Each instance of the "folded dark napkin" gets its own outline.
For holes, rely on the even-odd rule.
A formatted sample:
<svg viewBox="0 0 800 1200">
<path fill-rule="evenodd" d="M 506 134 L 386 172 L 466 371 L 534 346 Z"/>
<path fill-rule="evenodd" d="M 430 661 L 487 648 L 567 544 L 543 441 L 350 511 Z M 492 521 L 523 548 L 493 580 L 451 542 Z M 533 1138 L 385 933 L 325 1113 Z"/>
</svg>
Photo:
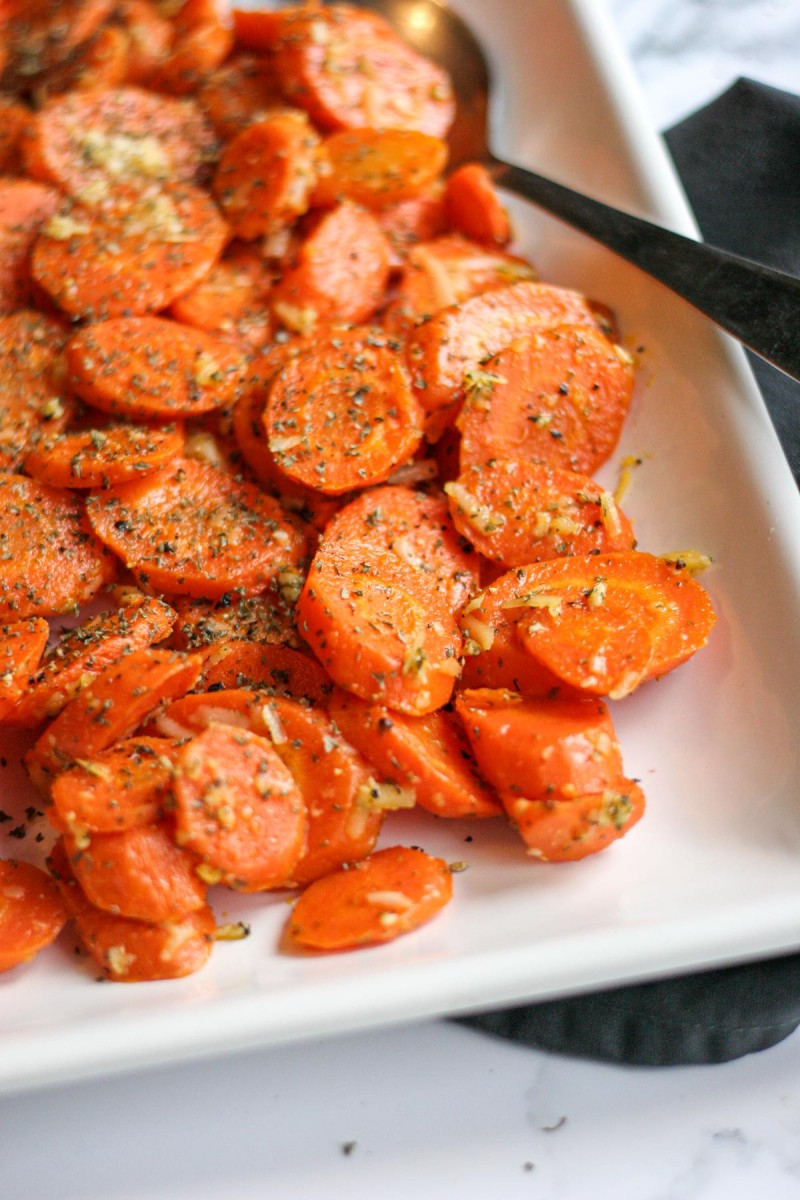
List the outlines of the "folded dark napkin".
<svg viewBox="0 0 800 1200">
<path fill-rule="evenodd" d="M 800 1023 L 800 954 L 771 960 L 463 1018 L 466 1024 L 529 1045 L 574 1056 L 612 1062 L 655 1066 L 721 1062 L 769 1047 L 787 1037 Z M 705 241 L 800 276 L 800 97 L 742 78 L 719 98 L 666 133 L 666 140 Z M 800 385 L 751 355 L 752 367 L 795 477 L 800 483 Z"/>
</svg>

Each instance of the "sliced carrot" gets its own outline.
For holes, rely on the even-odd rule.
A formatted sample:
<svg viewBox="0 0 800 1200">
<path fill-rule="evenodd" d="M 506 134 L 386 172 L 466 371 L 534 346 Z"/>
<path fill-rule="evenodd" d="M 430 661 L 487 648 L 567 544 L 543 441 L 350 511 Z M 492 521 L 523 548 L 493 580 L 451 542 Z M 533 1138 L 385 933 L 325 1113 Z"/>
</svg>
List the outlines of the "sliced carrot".
<svg viewBox="0 0 800 1200">
<path fill-rule="evenodd" d="M 0 95 L 0 173 L 7 176 L 16 175 L 21 169 L 22 163 L 20 149 L 23 132 L 28 121 L 32 115 L 30 110 L 11 96 Z"/>
<path fill-rule="evenodd" d="M 589 477 L 576 472 L 552 466 L 491 458 L 484 463 L 469 466 L 456 480 L 445 484 L 454 526 L 484 557 L 508 567 L 522 566 L 544 559 L 573 554 L 583 555 L 596 551 L 633 549 L 635 542 L 632 527 L 612 496 Z"/>
<path fill-rule="evenodd" d="M 285 102 L 276 80 L 273 66 L 270 59 L 247 54 L 241 54 L 211 74 L 203 83 L 197 94 L 196 100 L 220 136 L 228 141 L 257 121 L 262 120 L 274 110 L 285 107 Z M 248 15 L 254 18 L 269 17 L 276 14 L 256 11 Z"/>
<path fill-rule="evenodd" d="M 127 33 L 121 28 L 111 24 L 102 27 L 87 41 L 77 48 L 75 52 L 55 69 L 47 72 L 33 81 L 32 93 L 38 108 L 54 96 L 73 91 L 85 91 L 115 88 L 126 81 L 128 70 L 128 55 L 129 39 Z"/>
<path fill-rule="evenodd" d="M 126 83 L 135 85 L 145 84 L 158 64 L 168 53 L 174 35 L 172 26 L 157 10 L 151 0 L 118 0 L 116 7 L 116 16 L 128 38 L 128 51 Z"/>
<path fill-rule="evenodd" d="M 32 864 L 14 859 L 0 860 L 0 972 L 6 971 L 33 958 L 57 937 L 67 920 L 67 913 L 56 886 L 46 873 Z"/>
<path fill-rule="evenodd" d="M 96 321 L 162 310 L 202 279 L 219 257 L 229 233 L 212 199 L 204 191 L 187 184 L 143 193 L 134 201 L 94 208 L 72 203 L 44 224 L 33 247 L 31 268 L 34 279 L 55 304 L 71 316 Z"/>
<path fill-rule="evenodd" d="M 590 475 L 609 458 L 617 443 L 632 397 L 634 378 L 630 356 L 598 331 L 571 324 L 538 331 L 506 347 L 467 377 L 467 401 L 457 420 L 462 435 L 461 454 L 462 469 L 491 458 L 541 461 Z"/>
<path fill-rule="evenodd" d="M 312 705 L 324 705 L 333 691 L 333 683 L 317 661 L 308 654 L 287 646 L 230 640 L 213 649 L 206 659 L 198 689 L 216 692 L 220 688 L 255 688 L 266 689 Z"/>
<path fill-rule="evenodd" d="M 296 264 L 286 271 L 272 292 L 272 308 L 276 316 L 287 329 L 300 334 L 312 333 L 324 322 L 359 324 L 369 320 L 384 300 L 390 270 L 391 248 L 376 218 L 364 209 L 346 200 L 324 215 L 299 248 Z"/>
<path fill-rule="evenodd" d="M 409 254 L 417 244 L 431 240 L 443 233 L 445 229 L 441 183 L 437 182 L 426 191 L 416 197 L 402 201 L 377 213 L 379 224 L 391 247 L 390 267 L 394 270 L 401 269 L 405 264 Z"/>
<path fill-rule="evenodd" d="M 31 297 L 30 252 L 39 229 L 54 214 L 60 203 L 59 194 L 51 188 L 23 179 L 0 179 L 0 316 L 14 312 L 29 303 Z M 0 110 L 0 120 L 5 118 Z"/>
<path fill-rule="evenodd" d="M 119 741 L 132 735 L 144 718 L 160 704 L 187 692 L 197 680 L 202 662 L 201 657 L 148 648 L 136 651 L 107 667 L 72 699 L 45 730 L 25 757 L 25 764 L 36 786 L 46 795 L 55 776 L 80 760 L 90 760 Z"/>
<path fill-rule="evenodd" d="M 258 594 L 285 570 L 297 574 L 306 548 L 304 537 L 277 502 L 249 483 L 238 481 L 223 471 L 190 458 L 178 458 L 169 469 L 135 483 L 123 484 L 87 497 L 87 515 L 96 534 L 151 591 L 213 599 L 237 588 L 243 594 Z"/>
<path fill-rule="evenodd" d="M 201 85 L 225 60 L 233 47 L 234 39 L 232 29 L 215 20 L 206 22 L 178 32 L 169 52 L 155 67 L 148 80 L 148 85 L 156 90 L 169 93 L 175 96 L 186 96 L 196 92 Z"/>
<path fill-rule="evenodd" d="M 347 4 L 335 4 L 325 8 L 301 6 L 285 9 L 278 37 L 273 46 L 277 71 L 287 97 L 307 110 L 316 124 L 325 129 L 413 129 L 442 138 L 451 124 L 455 109 L 453 94 L 446 72 L 405 45 L 383 18 Z"/>
<path fill-rule="evenodd" d="M 265 418 L 269 448 L 281 470 L 294 480 L 328 494 L 336 495 L 385 480 L 395 468 L 410 458 L 422 440 L 421 411 L 412 394 L 402 367 L 381 332 L 365 328 L 330 332 L 286 363 L 270 388 Z"/>
<path fill-rule="evenodd" d="M 706 644 L 716 619 L 711 600 L 705 588 L 687 571 L 649 553 L 634 551 L 581 556 L 547 562 L 525 568 L 525 585 L 509 612 L 517 615 L 519 640 L 524 650 L 569 685 L 587 694 L 607 695 L 618 700 L 649 679 L 662 676 L 684 662 Z"/>
<path fill-rule="evenodd" d="M 439 492 L 430 494 L 395 485 L 385 485 L 362 493 L 342 508 L 332 519 L 325 531 L 325 543 L 361 543 L 366 554 L 370 546 L 392 551 L 404 562 L 425 572 L 428 584 L 440 594 L 451 611 L 458 612 L 479 588 L 478 566 L 473 553 L 458 535 L 450 517 L 447 502 Z"/>
<path fill-rule="evenodd" d="M 336 871 L 311 884 L 296 902 L 289 923 L 289 935 L 292 942 L 305 949 L 329 952 L 388 942 L 419 927 L 438 913 L 452 897 L 452 875 L 445 862 L 418 849 L 394 846 L 379 851 L 347 868 Z"/>
<path fill-rule="evenodd" d="M 452 712 L 442 709 L 424 716 L 413 717 L 391 712 L 382 706 L 368 705 L 352 696 L 337 695 L 329 705 L 330 714 L 341 733 L 372 765 L 381 778 L 412 788 L 418 805 L 438 816 L 453 818 L 495 816 L 503 812 L 499 802 L 479 772 L 459 718 Z"/>
<path fill-rule="evenodd" d="M 443 140 L 409 129 L 357 129 L 341 131 L 330 135 L 322 143 L 313 201 L 315 205 L 332 205 L 346 198 L 373 210 L 382 210 L 392 205 L 418 196 L 436 181 L 445 167 L 448 148 Z"/>
<path fill-rule="evenodd" d="M 187 743 L 179 754 L 173 786 L 177 840 L 201 859 L 206 876 L 237 890 L 251 892 L 284 886 L 305 850 L 308 819 L 304 800 L 290 773 L 269 740 L 248 731 L 214 724 Z"/>
<path fill-rule="evenodd" d="M 222 154 L 213 181 L 214 192 L 234 233 L 248 241 L 286 228 L 308 209 L 316 175 L 316 149 L 320 141 L 305 116 L 298 110 L 297 114 L 286 111 L 251 124 L 233 138 Z"/>
<path fill-rule="evenodd" d="M 475 295 L 462 302 L 443 309 L 415 329 L 410 341 L 408 354 L 420 400 L 426 409 L 433 410 L 459 402 L 472 385 L 472 390 L 481 383 L 483 363 L 505 347 L 535 331 L 569 323 L 594 330 L 598 327 L 597 319 L 585 298 L 575 291 L 537 282 L 523 281 Z"/>
<path fill-rule="evenodd" d="M 51 821 L 80 840 L 87 832 L 106 834 L 153 824 L 163 816 L 179 743 L 171 739 L 140 736 L 118 742 L 90 760 L 83 760 L 60 774 L 53 783 Z"/>
<path fill-rule="evenodd" d="M 63 631 L 57 642 L 46 653 L 37 671 L 31 673 L 26 692 L 6 719 L 6 723 L 17 728 L 34 728 L 57 715 L 69 701 L 106 667 L 134 651 L 165 640 L 170 634 L 176 613 L 160 599 L 141 596 L 116 610 L 98 615 L 73 628 Z"/>
<path fill-rule="evenodd" d="M 27 3 L 19 5 L 13 13 L 4 32 L 9 53 L 8 74 L 18 84 L 24 86 L 32 77 L 55 68 L 68 57 L 70 53 L 91 37 L 110 13 L 113 6 L 113 0 L 56 0 L 51 3 Z"/>
<path fill-rule="evenodd" d="M 232 15 L 234 29 L 237 43 L 249 49 L 260 51 L 271 51 L 280 35 L 283 21 L 283 13 L 277 10 L 263 9 L 241 9 L 233 8 Z"/>
<path fill-rule="evenodd" d="M 241 339 L 248 347 L 259 348 L 267 344 L 272 332 L 272 319 L 266 301 L 274 281 L 274 274 L 263 257 L 253 248 L 239 244 L 228 250 L 226 254 L 191 291 L 178 298 L 171 306 L 170 315 L 180 322 L 206 332 L 227 335 Z"/>
<path fill-rule="evenodd" d="M 0 317 L 0 470 L 15 470 L 21 466 L 26 453 L 40 436 L 56 433 L 63 429 L 73 414 L 75 405 L 63 391 L 63 349 L 68 337 L 67 328 L 59 321 L 29 308 Z"/>
<path fill-rule="evenodd" d="M 332 544 L 317 553 L 297 605 L 298 629 L 336 683 L 363 699 L 416 715 L 433 711 L 448 701 L 460 670 L 458 659 L 462 646 L 452 616 L 435 592 L 425 584 L 424 573 L 401 561 L 394 553 L 354 543 Z"/>
<path fill-rule="evenodd" d="M 479 163 L 467 163 L 456 169 L 447 179 L 444 200 L 447 219 L 452 228 L 477 241 L 491 246 L 506 246 L 511 239 L 513 232 L 508 214 L 485 166 Z"/>
<path fill-rule="evenodd" d="M 621 752 L 609 711 L 603 701 L 559 698 L 527 699 L 507 689 L 466 689 L 456 695 L 455 706 L 482 774 L 499 791 L 539 800 L 573 799 L 579 795 L 611 788 L 622 775 Z"/>
<path fill-rule="evenodd" d="M 229 641 L 250 641 L 260 644 L 285 644 L 291 646 L 297 644 L 293 608 L 283 600 L 277 590 L 254 596 L 243 596 L 237 592 L 226 593 L 216 601 L 185 599 L 177 599 L 174 605 L 177 615 L 173 636 L 173 644 L 177 649 L 194 650 Z"/>
<path fill-rule="evenodd" d="M 186 417 L 209 411 L 235 401 L 245 380 L 246 365 L 243 353 L 228 343 L 205 333 L 159 317 L 114 318 L 88 326 L 72 338 L 67 347 L 66 357 L 71 385 L 86 402 L 106 412 L 136 419 Z"/>
<path fill-rule="evenodd" d="M 201 177 L 216 154 L 216 137 L 202 113 L 192 102 L 172 99 L 132 87 L 72 93 L 51 100 L 28 124 L 22 146 L 28 173 L 34 178 L 53 184 L 90 206 L 112 197 L 150 190 L 155 185 L 191 183 Z"/>
<path fill-rule="evenodd" d="M 42 618 L 32 617 L 27 620 L 0 625 L 0 721 L 4 720 L 23 695 L 30 679 L 36 670 L 49 636 L 49 624 Z"/>
<path fill-rule="evenodd" d="M 182 451 L 184 445 L 183 430 L 176 425 L 162 426 L 106 425 L 102 428 L 83 431 L 68 431 L 41 439 L 25 458 L 24 469 L 29 475 L 53 486 L 85 489 L 110 486 L 140 478 L 164 467 Z"/>
<path fill-rule="evenodd" d="M 83 504 L 66 490 L 52 488 L 21 475 L 7 473 L 0 476 L 0 621 L 16 621 L 31 616 L 49 616 L 74 610 L 87 601 L 115 577 L 116 563 L 89 530 Z"/>
<path fill-rule="evenodd" d="M 637 782 L 622 778 L 599 794 L 579 796 L 573 799 L 533 800 L 514 795 L 505 795 L 503 799 L 508 814 L 526 845 L 528 854 L 538 860 L 548 862 L 576 861 L 598 852 L 626 834 L 644 815 L 645 798 Z"/>
</svg>

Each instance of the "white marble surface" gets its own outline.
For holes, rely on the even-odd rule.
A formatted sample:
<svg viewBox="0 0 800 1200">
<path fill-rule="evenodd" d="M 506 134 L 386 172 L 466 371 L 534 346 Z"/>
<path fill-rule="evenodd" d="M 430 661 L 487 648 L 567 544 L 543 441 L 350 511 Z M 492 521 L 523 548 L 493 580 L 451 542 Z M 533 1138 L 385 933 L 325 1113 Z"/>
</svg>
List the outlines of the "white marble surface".
<svg viewBox="0 0 800 1200">
<path fill-rule="evenodd" d="M 427 1200 L 453 1194 L 461 1200 L 607 1200 L 796 1200 L 800 1195 L 800 1031 L 770 1051 L 717 1067 L 651 1070 L 615 1068 L 559 1058 L 510 1045 L 444 1022 L 423 1025 L 23 1095 L 0 1099 L 0 1195 L 6 1200 L 244 1200 L 269 1196 L 275 1200 Z M 654 124 L 663 129 L 743 75 L 800 91 L 800 3 L 796 0 L 608 0 L 641 79 Z"/>
</svg>

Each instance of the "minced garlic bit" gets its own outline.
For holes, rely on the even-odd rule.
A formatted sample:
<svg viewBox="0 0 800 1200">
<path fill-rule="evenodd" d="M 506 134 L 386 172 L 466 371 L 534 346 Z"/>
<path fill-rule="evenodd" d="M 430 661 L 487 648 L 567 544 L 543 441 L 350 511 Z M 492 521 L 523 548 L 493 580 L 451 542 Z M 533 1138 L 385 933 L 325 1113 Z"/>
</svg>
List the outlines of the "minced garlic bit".
<svg viewBox="0 0 800 1200">
<path fill-rule="evenodd" d="M 434 460 L 427 459 L 423 460 L 414 460 L 400 467 L 390 475 L 386 482 L 390 485 L 399 486 L 412 486 L 433 480 L 438 475 L 438 468 Z"/>
<path fill-rule="evenodd" d="M 381 908 L 393 911 L 406 911 L 413 907 L 413 901 L 406 895 L 399 891 L 387 890 L 366 893 L 365 900 L 369 903 Z"/>
<path fill-rule="evenodd" d="M 708 568 L 713 561 L 711 557 L 698 551 L 689 550 L 681 552 L 667 553 L 660 556 L 664 561 L 687 571 L 691 574 L 698 573 Z"/>
<path fill-rule="evenodd" d="M 128 974 L 130 968 L 135 960 L 136 956 L 126 950 L 123 945 L 115 945 L 108 948 L 105 954 L 105 961 L 111 974 L 117 976 L 123 976 Z"/>
<path fill-rule="evenodd" d="M 223 874 L 221 870 L 205 863 L 201 863 L 196 866 L 195 871 L 201 881 L 213 887 L 221 881 Z"/>
<path fill-rule="evenodd" d="M 214 937 L 214 941 L 236 941 L 244 939 L 250 936 L 251 928 L 246 922 L 242 921 L 225 923 L 218 925 L 215 930 Z"/>
<path fill-rule="evenodd" d="M 125 213 L 124 232 L 129 237 L 157 237 L 159 241 L 174 244 L 195 240 L 195 235 L 186 228 L 172 199 L 164 193 L 141 196 L 137 203 Z"/>
<path fill-rule="evenodd" d="M 183 452 L 185 456 L 219 469 L 225 468 L 226 463 L 225 457 L 216 438 L 209 431 L 201 430 L 193 430 L 187 434 Z"/>
<path fill-rule="evenodd" d="M 302 336 L 307 336 L 313 333 L 319 318 L 317 310 L 310 306 L 298 306 L 285 301 L 278 300 L 273 305 L 273 312 L 287 329 Z"/>
<path fill-rule="evenodd" d="M 153 179 L 164 179 L 168 177 L 170 165 L 163 146 L 157 138 L 151 135 L 133 136 L 126 134 L 105 134 L 95 129 L 88 129 L 80 138 L 79 145 L 84 158 L 92 165 L 100 167 L 111 176 L 119 178 L 140 175 Z"/>
<path fill-rule="evenodd" d="M 587 604 L 589 608 L 593 610 L 599 608 L 605 603 L 607 590 L 607 581 L 602 578 L 598 578 L 588 593 L 587 598 Z"/>
<path fill-rule="evenodd" d="M 506 523 L 505 516 L 490 509 L 488 505 L 481 504 L 464 485 L 457 482 L 447 482 L 444 486 L 445 493 L 454 499 L 460 512 L 465 516 L 469 524 L 480 533 L 484 535 L 491 535 L 504 527 Z"/>
<path fill-rule="evenodd" d="M 65 241 L 75 237 L 89 234 L 90 226 L 77 220 L 68 214 L 55 214 L 42 225 L 41 232 L 46 236 L 59 241 Z"/>
<path fill-rule="evenodd" d="M 368 783 L 361 785 L 356 794 L 355 801 L 356 806 L 369 811 L 391 811 L 399 809 L 412 808 L 416 805 L 416 794 L 413 788 L 405 787 L 386 781 L 380 783 L 370 778 Z"/>
<path fill-rule="evenodd" d="M 622 534 L 622 527 L 619 510 L 614 495 L 604 490 L 600 494 L 600 512 L 601 520 L 609 537 L 616 538 Z"/>
<path fill-rule="evenodd" d="M 465 372 L 464 379 L 464 387 L 466 395 L 473 407 L 488 409 L 489 405 L 487 402 L 497 384 L 508 382 L 505 378 L 497 374 L 476 368 Z"/>
<path fill-rule="evenodd" d="M 470 649 L 465 652 L 473 655 L 481 652 L 490 650 L 494 642 L 496 634 L 493 627 L 472 614 L 462 615 L 461 626 L 462 631 L 467 637 L 469 642 L 477 646 L 477 650 Z"/>
<path fill-rule="evenodd" d="M 277 713 L 269 703 L 261 707 L 261 716 L 268 734 L 273 744 L 278 745 L 284 744 L 288 741 L 288 737 Z"/>
<path fill-rule="evenodd" d="M 79 766 L 89 774 L 108 782 L 113 779 L 113 773 L 107 765 L 86 759 L 77 758 L 73 760 L 75 764 Z"/>
<path fill-rule="evenodd" d="M 296 571 L 289 569 L 285 569 L 278 572 L 277 579 L 279 589 L 282 600 L 288 605 L 291 606 L 295 604 L 299 598 L 304 584 L 304 577 Z"/>
<path fill-rule="evenodd" d="M 633 455 L 628 455 L 623 458 L 621 463 L 617 485 L 613 494 L 617 504 L 621 503 L 631 484 L 633 476 L 633 469 L 641 465 L 643 461 L 641 457 Z"/>
<path fill-rule="evenodd" d="M 555 616 L 560 614 L 563 602 L 562 597 L 556 594 L 541 592 L 529 592 L 515 599 L 511 599 L 501 604 L 504 610 L 523 608 L 539 608 L 548 609 Z"/>
<path fill-rule="evenodd" d="M 194 367 L 194 381 L 200 387 L 206 387 L 213 383 L 219 383 L 222 379 L 222 372 L 220 366 L 208 352 L 202 351 L 197 357 Z"/>
</svg>

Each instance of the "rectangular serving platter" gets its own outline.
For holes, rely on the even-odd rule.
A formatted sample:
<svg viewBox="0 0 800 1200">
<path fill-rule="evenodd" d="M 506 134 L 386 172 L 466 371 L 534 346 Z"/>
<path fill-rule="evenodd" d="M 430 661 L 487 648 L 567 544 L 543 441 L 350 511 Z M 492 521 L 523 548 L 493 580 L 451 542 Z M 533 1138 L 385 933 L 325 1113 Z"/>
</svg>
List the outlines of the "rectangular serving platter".
<svg viewBox="0 0 800 1200">
<path fill-rule="evenodd" d="M 183 981 L 132 986 L 101 984 L 75 954 L 69 933 L 31 964 L 0 977 L 0 1091 L 31 1088 L 157 1064 L 546 998 L 800 949 L 800 773 L 796 751 L 800 717 L 800 499 L 742 352 L 685 304 L 588 240 L 527 205 L 511 200 L 520 252 L 530 255 L 544 279 L 578 288 L 613 307 L 640 369 L 634 404 L 618 451 L 599 477 L 612 487 L 624 455 L 642 459 L 625 502 L 642 548 L 657 553 L 697 549 L 714 560 L 704 577 L 719 618 L 708 648 L 676 673 L 612 706 L 627 773 L 641 780 L 648 800 L 646 818 L 621 844 L 582 864 L 542 865 L 527 858 L 515 834 L 499 822 L 439 822 L 404 813 L 389 821 L 383 841 L 420 845 L 468 868 L 456 875 L 454 903 L 428 927 L 385 947 L 321 958 L 292 957 L 279 949 L 288 910 L 285 896 L 238 897 L 226 892 L 213 897 L 219 919 L 247 919 L 253 931 L 246 941 L 218 945 L 207 968 Z M 494 136 L 498 153 L 691 236 L 692 219 L 616 38 L 597 0 L 455 0 L 488 49 L 495 75 Z M 17 815 L 34 802 L 19 764 L 21 739 L 6 737 L 1 749 L 0 807 Z M 33 857 L 34 840 L 10 841 L 8 823 L 0 828 L 0 855 Z"/>
</svg>

